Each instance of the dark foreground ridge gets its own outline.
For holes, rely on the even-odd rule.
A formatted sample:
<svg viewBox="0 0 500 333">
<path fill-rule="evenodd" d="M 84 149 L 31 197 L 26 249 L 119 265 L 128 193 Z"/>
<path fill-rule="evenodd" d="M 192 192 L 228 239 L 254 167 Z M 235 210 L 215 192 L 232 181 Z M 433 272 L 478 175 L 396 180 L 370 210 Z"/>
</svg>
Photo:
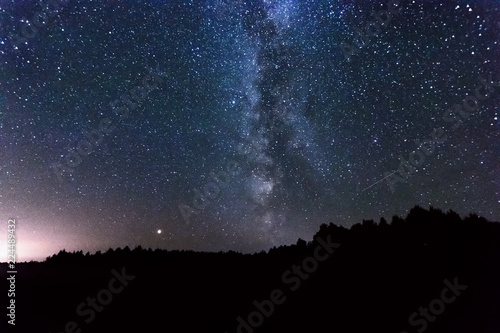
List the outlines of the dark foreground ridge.
<svg viewBox="0 0 500 333">
<path fill-rule="evenodd" d="M 7 319 L 2 320 L 0 332 L 230 332 L 248 333 L 257 332 L 408 332 L 500 333 L 500 225 L 474 215 L 462 218 L 452 211 L 445 213 L 432 207 L 428 210 L 415 206 L 405 219 L 395 216 L 389 225 L 383 218 L 378 224 L 370 220 L 348 229 L 331 224 L 323 224 L 310 243 L 299 239 L 295 245 L 273 248 L 269 252 L 247 255 L 234 252 L 207 253 L 124 248 L 90 255 L 62 251 L 43 262 L 19 264 L 16 285 L 16 326 L 7 325 Z M 2 271 L 1 290 L 8 290 L 6 273 Z"/>
</svg>

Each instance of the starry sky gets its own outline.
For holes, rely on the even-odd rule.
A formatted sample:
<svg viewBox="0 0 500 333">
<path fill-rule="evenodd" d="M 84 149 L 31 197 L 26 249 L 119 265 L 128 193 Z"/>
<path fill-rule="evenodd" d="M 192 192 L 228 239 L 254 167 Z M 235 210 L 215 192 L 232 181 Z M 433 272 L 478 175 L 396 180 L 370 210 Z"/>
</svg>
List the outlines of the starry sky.
<svg viewBox="0 0 500 333">
<path fill-rule="evenodd" d="M 92 252 L 123 246 L 209 251 L 232 250 L 250 253 L 312 237 L 322 223 L 332 222 L 347 227 L 366 219 L 404 215 L 415 205 L 452 209 L 463 215 L 473 212 L 492 220 L 500 218 L 500 48 L 500 1 L 471 1 L 252 0 L 156 0 L 46 1 L 0 0 L 0 219 L 7 235 L 7 219 L 17 218 L 18 260 L 42 259 L 60 250 Z M 5 235 L 0 260 L 6 259 Z"/>
</svg>

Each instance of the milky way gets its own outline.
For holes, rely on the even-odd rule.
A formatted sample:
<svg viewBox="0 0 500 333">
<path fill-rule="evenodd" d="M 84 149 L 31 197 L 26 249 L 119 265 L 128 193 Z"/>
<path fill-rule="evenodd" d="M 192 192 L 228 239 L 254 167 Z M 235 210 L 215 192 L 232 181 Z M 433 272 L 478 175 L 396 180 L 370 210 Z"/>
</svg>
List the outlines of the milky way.
<svg viewBox="0 0 500 333">
<path fill-rule="evenodd" d="M 243 130 L 243 143 L 241 152 L 245 157 L 245 173 L 248 195 L 256 205 L 251 221 L 256 229 L 262 232 L 261 237 L 277 238 L 287 218 L 288 205 L 287 200 L 289 196 L 287 192 L 291 189 L 284 178 L 288 161 L 295 151 L 304 150 L 298 155 L 306 163 L 315 163 L 315 159 L 309 159 L 303 155 L 318 148 L 311 139 L 311 131 L 303 113 L 306 102 L 304 90 L 305 83 L 300 68 L 300 53 L 294 53 L 286 34 L 294 15 L 292 2 L 287 2 L 283 4 L 268 2 L 250 9 L 245 27 L 251 47 L 248 51 L 252 70 L 249 74 L 246 95 L 252 97 L 248 99 L 246 126 Z M 300 128 L 299 120 L 302 120 L 306 128 Z"/>
<path fill-rule="evenodd" d="M 321 0 L 201 1 L 16 1 L 0 2 L 0 140 L 1 221 L 17 217 L 20 258 L 41 258 L 61 249 L 93 251 L 128 245 L 174 249 L 258 251 L 310 238 L 323 222 L 348 226 L 366 219 L 404 215 L 413 205 L 432 206 L 465 214 L 473 212 L 496 221 L 500 214 L 499 108 L 500 97 L 499 46 L 499 3 L 494 1 L 325 1 Z"/>
</svg>

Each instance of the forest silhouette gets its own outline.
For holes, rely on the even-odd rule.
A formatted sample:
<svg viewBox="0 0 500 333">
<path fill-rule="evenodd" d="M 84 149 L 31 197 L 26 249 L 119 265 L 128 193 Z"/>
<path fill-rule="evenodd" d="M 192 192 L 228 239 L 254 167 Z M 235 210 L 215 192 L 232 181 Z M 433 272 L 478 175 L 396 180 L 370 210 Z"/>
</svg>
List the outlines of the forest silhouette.
<svg viewBox="0 0 500 333">
<path fill-rule="evenodd" d="M 266 252 L 243 254 L 231 251 L 214 253 L 135 248 L 113 249 L 95 254 L 61 251 L 42 262 L 18 263 L 16 289 L 16 327 L 6 325 L 6 319 L 2 323 L 2 332 L 239 332 L 385 332 L 500 333 L 500 225 L 473 214 L 463 218 L 453 211 L 444 212 L 432 207 L 425 209 L 416 205 L 404 219 L 395 215 L 389 223 L 383 217 L 380 221 L 366 220 L 348 229 L 331 223 L 322 225 L 311 241 L 298 240 L 294 245 L 275 247 Z M 458 279 L 459 284 L 467 287 L 430 320 L 421 319 L 418 325 L 410 323 L 409 317 L 442 296 L 446 280 L 452 283 Z M 293 273 L 293 266 L 309 265 L 309 273 Z M 338 244 L 330 254 L 323 245 L 329 242 Z M 2 272 L 1 289 L 7 290 L 6 272 Z M 100 298 L 104 302 L 91 305 L 87 299 Z M 279 304 L 268 301 L 277 295 L 281 292 Z M 319 252 L 325 259 L 312 266 Z M 450 290 L 446 296 L 452 299 Z"/>
</svg>

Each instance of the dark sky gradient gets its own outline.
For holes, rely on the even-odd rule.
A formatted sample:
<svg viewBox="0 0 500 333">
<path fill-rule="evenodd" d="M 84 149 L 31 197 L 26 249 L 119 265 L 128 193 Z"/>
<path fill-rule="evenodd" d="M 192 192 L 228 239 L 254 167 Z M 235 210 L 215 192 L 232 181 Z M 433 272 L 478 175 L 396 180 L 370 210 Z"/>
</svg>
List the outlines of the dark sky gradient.
<svg viewBox="0 0 500 333">
<path fill-rule="evenodd" d="M 500 219 L 500 64 L 500 1 L 400 1 L 389 18 L 381 13 L 389 8 L 385 1 L 292 0 L 238 1 L 62 1 L 58 12 L 41 19 L 36 16 L 47 2 L 0 0 L 0 221 L 16 216 L 19 260 L 40 259 L 62 249 L 92 251 L 127 245 L 171 249 L 258 251 L 312 237 L 321 223 L 330 222 L 348 226 L 365 219 L 403 215 L 416 204 L 454 210 L 463 215 L 473 212 L 492 220 Z M 419 143 L 434 137 L 425 154 L 413 154 Z M 424 158 L 418 166 L 400 167 L 400 159 Z M 472 107 L 446 112 L 467 99 Z M 357 32 L 368 27 L 373 33 L 362 41 Z M 95 135 L 99 128 L 109 133 Z"/>
</svg>

